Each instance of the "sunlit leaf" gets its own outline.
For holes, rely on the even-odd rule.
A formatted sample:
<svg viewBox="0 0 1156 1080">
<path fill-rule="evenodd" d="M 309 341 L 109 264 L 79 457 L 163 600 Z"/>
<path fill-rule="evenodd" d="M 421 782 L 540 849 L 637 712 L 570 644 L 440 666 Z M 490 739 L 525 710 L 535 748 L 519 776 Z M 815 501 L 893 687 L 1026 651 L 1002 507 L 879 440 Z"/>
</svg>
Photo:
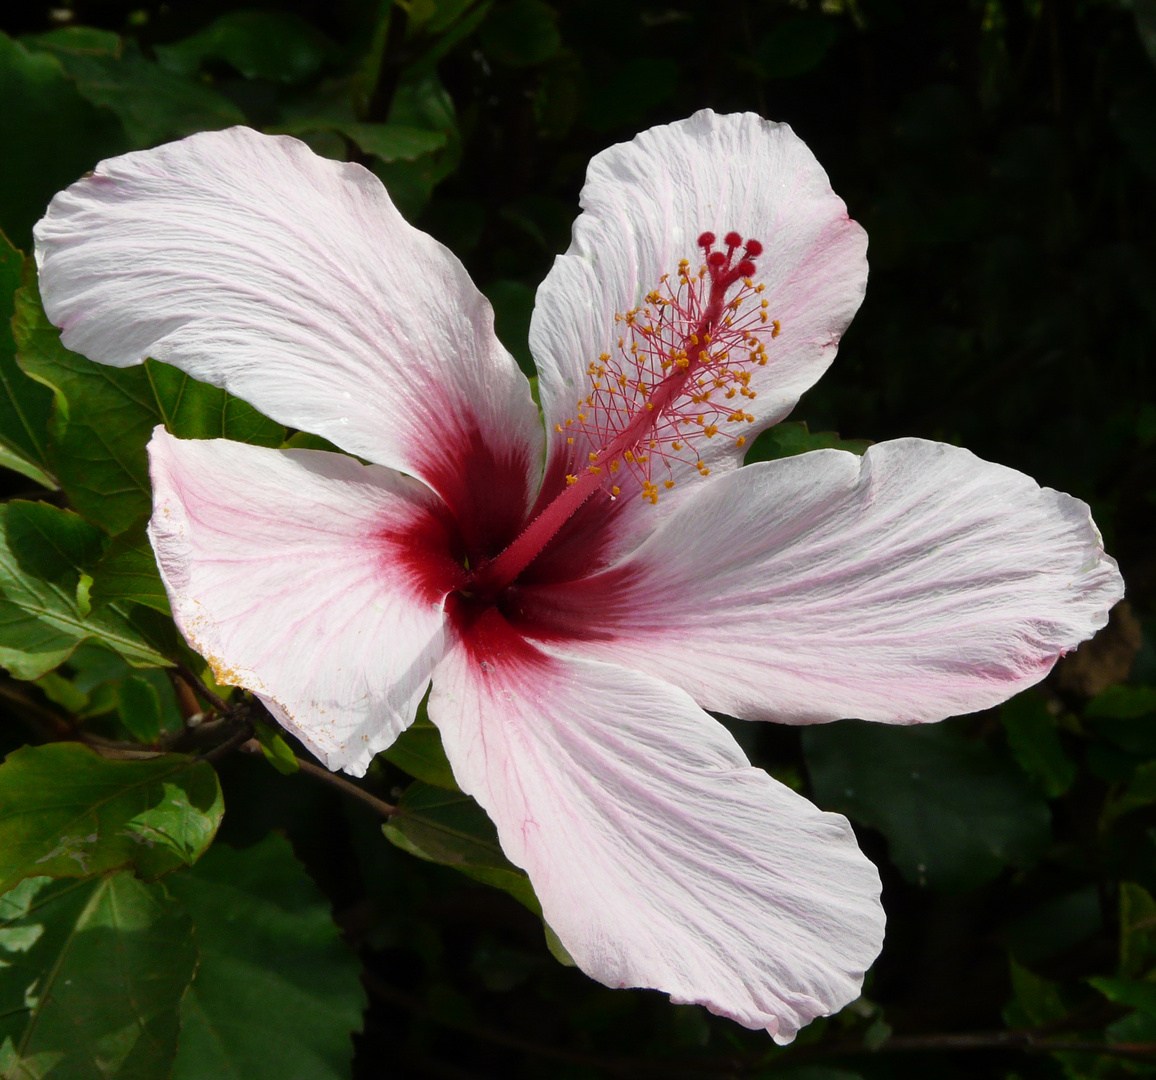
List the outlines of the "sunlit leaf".
<svg viewBox="0 0 1156 1080">
<path fill-rule="evenodd" d="M 450 791 L 418 781 L 407 788 L 398 804 L 398 811 L 383 827 L 386 836 L 395 845 L 425 860 L 452 867 L 477 880 L 504 890 L 539 916 L 541 909 L 525 872 L 510 863 L 501 850 L 494 825 L 473 799 L 458 791 Z"/>
<path fill-rule="evenodd" d="M 94 581 L 91 596 L 94 607 L 121 601 L 130 601 L 142 604 L 165 615 L 171 614 L 169 601 L 160 577 L 153 551 L 146 534 L 147 520 L 141 519 L 113 539 L 93 571 Z"/>
<path fill-rule="evenodd" d="M 21 473 L 44 487 L 55 489 L 56 485 L 50 474 L 47 456 L 47 427 L 52 405 L 52 393 L 26 376 L 16 364 L 15 345 L 11 331 L 11 319 L 14 313 L 14 295 L 22 280 L 23 256 L 0 231 L 0 465 Z"/>
<path fill-rule="evenodd" d="M 443 748 L 438 730 L 429 719 L 424 706 L 419 709 L 415 722 L 381 755 L 416 779 L 443 789 L 457 792 L 458 788 Z"/>
<path fill-rule="evenodd" d="M 280 773 L 290 775 L 299 771 L 300 767 L 295 755 L 283 737 L 274 727 L 259 720 L 254 721 L 255 732 L 264 757 Z"/>
<path fill-rule="evenodd" d="M 341 940 L 326 901 L 302 869 L 285 838 L 273 834 L 243 852 L 218 845 L 195 867 L 166 878 L 167 889 L 194 914 L 201 957 L 196 976 L 182 1004 L 180 1045 L 171 1080 L 288 1080 L 348 1080 L 353 1049 L 350 1034 L 360 1029 L 365 1000 L 358 978 L 360 967 L 354 954 Z"/>
<path fill-rule="evenodd" d="M 30 876 L 84 877 L 123 867 L 133 867 L 150 878 L 197 860 L 211 843 L 224 811 L 217 775 L 209 764 L 174 754 L 139 760 L 109 760 L 79 743 L 61 742 L 15 750 L 0 767 L 0 891 Z"/>
<path fill-rule="evenodd" d="M 837 432 L 810 432 L 807 423 L 802 421 L 790 421 L 780 423 L 764 431 L 755 440 L 745 458 L 746 464 L 792 456 L 819 449 L 836 449 L 862 455 L 871 444 L 870 440 L 856 439 L 842 439 Z"/>
<path fill-rule="evenodd" d="M 154 427 L 162 422 L 172 434 L 186 439 L 223 437 L 273 447 L 284 441 L 285 429 L 222 390 L 196 381 L 173 367 L 150 360 L 140 366 L 120 369 L 97 364 L 62 347 L 58 330 L 48 321 L 40 302 L 33 267 L 26 268 L 25 287 L 18 292 L 13 327 L 21 368 L 56 392 L 50 453 L 55 474 L 77 511 L 115 535 L 149 513 L 151 500 L 145 447 Z"/>
<path fill-rule="evenodd" d="M 123 871 L 84 882 L 54 882 L 48 877 L 29 878 L 0 898 L 0 1074 L 8 1080 L 85 1080 L 117 1077 L 126 1080 L 151 1080 L 168 1076 L 177 1046 L 180 1001 L 193 975 L 197 955 L 191 918 L 157 886 L 146 885 Z"/>
<path fill-rule="evenodd" d="M 801 737 L 816 801 L 825 808 L 843 811 L 854 821 L 878 828 L 888 839 L 891 857 L 909 881 L 953 890 L 971 887 L 996 875 L 1004 865 L 1029 866 L 1039 859 L 1050 841 L 1050 812 L 1019 770 L 995 757 L 983 744 L 965 737 L 947 723 L 917 727 L 900 727 L 845 720 L 838 724 L 804 729 Z"/>
<path fill-rule="evenodd" d="M 84 616 L 78 592 L 83 566 L 72 564 L 68 560 L 99 557 L 100 532 L 69 512 L 51 506 L 16 501 L 0 507 L 0 663 L 18 678 L 36 679 L 60 665 L 82 641 L 95 640 L 109 647 L 136 666 L 163 666 L 172 662 L 135 618 L 112 605 Z"/>
</svg>

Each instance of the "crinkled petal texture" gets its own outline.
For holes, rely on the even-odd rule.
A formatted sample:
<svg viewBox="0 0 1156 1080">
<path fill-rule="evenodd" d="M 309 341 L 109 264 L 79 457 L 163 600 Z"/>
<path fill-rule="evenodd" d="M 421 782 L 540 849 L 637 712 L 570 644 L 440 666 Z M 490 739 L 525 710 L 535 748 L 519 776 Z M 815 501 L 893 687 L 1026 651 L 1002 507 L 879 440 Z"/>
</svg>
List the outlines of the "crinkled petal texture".
<svg viewBox="0 0 1156 1080">
<path fill-rule="evenodd" d="M 530 332 L 531 347 L 539 369 L 541 398 L 549 435 L 551 464 L 568 453 L 567 437 L 579 463 L 601 448 L 570 427 L 560 436 L 553 427 L 575 417 L 577 400 L 590 392 L 589 364 L 605 352 L 617 361 L 630 344 L 615 317 L 641 304 L 667 273 L 675 280 L 680 259 L 688 259 L 695 273 L 704 255 L 695 242 L 707 230 L 721 239 L 732 230 L 763 245 L 754 280 L 782 332 L 772 337 L 774 322 L 755 323 L 752 332 L 765 345 L 768 363 L 753 367 L 750 386 L 759 397 L 738 400 L 755 421 L 742 429 L 747 439 L 786 415 L 833 361 L 839 340 L 862 300 L 867 279 L 866 234 L 849 216 L 815 157 L 789 127 L 749 114 L 719 115 L 705 109 L 685 121 L 649 129 L 630 142 L 612 146 L 591 160 L 570 248 L 555 263 L 539 289 Z M 741 464 L 743 449 L 719 437 L 696 445 L 693 453 L 668 463 L 676 487 L 663 495 L 663 513 L 700 482 L 692 463 L 698 454 L 715 470 Z M 621 421 L 592 414 L 588 426 L 621 426 Z"/>
<path fill-rule="evenodd" d="M 506 516 L 523 514 L 540 472 L 542 434 L 527 381 L 494 336 L 492 310 L 452 252 L 402 220 L 377 177 L 360 166 L 321 159 L 298 140 L 233 127 L 105 161 L 92 174 L 56 196 L 35 232 L 42 299 L 66 346 L 102 363 L 126 367 L 150 356 L 231 391 L 282 423 L 320 435 L 366 459 L 417 475 L 435 487 L 462 518 L 469 518 L 480 476 L 504 498 Z"/>
<path fill-rule="evenodd" d="M 155 502 L 149 533 L 178 627 L 193 647 L 208 660 L 219 682 L 247 688 L 269 703 L 276 716 L 331 768 L 362 774 L 372 758 L 410 724 L 446 643 L 442 602 L 411 558 L 413 539 L 435 528 L 440 504 L 424 485 L 378 466 L 365 466 L 345 455 L 303 450 L 277 451 L 223 440 L 187 441 L 174 439 L 158 426 L 149 447 Z"/>
<path fill-rule="evenodd" d="M 864 972 L 880 949 L 884 922 L 877 871 L 859 850 L 846 819 L 820 810 L 749 763 L 729 733 L 679 689 L 652 677 L 611 664 L 546 657 L 512 634 L 492 611 L 468 631 L 435 672 L 429 706 L 459 784 L 479 801 L 496 823 L 504 852 L 528 872 L 546 919 L 582 969 L 611 987 L 640 986 L 664 990 L 678 1003 L 700 1003 L 751 1028 L 766 1028 L 783 1044 L 814 1017 L 834 1011 L 857 996 Z"/>
<path fill-rule="evenodd" d="M 962 449 L 922 440 L 906 439 L 874 445 L 862 458 L 830 449 L 750 466 L 704 485 L 630 556 L 603 573 L 562 588 L 538 587 L 520 598 L 530 634 L 537 618 L 554 651 L 606 659 L 653 673 L 684 688 L 704 707 L 751 719 L 807 724 L 849 717 L 889 722 L 932 721 L 993 706 L 1043 678 L 1057 659 L 1106 623 L 1108 610 L 1123 594 L 1123 584 L 1084 503 Z"/>
</svg>

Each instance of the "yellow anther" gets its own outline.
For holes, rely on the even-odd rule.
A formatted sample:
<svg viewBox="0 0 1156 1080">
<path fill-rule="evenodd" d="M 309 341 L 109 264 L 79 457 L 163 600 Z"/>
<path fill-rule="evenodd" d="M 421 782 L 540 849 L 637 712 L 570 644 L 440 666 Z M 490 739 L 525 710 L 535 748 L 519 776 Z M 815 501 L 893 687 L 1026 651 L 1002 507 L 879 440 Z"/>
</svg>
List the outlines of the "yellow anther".
<svg viewBox="0 0 1156 1080">
<path fill-rule="evenodd" d="M 613 486 L 611 490 L 612 495 L 616 497 L 620 494 L 621 490 L 619 486 Z"/>
<path fill-rule="evenodd" d="M 772 338 L 778 337 L 781 332 L 781 324 L 779 320 L 772 320 Z"/>
<path fill-rule="evenodd" d="M 657 440 L 651 439 L 648 444 L 649 448 L 653 449 L 657 447 Z"/>
<path fill-rule="evenodd" d="M 766 287 L 765 284 L 759 284 L 755 289 L 756 293 L 760 293 L 764 292 Z"/>
<path fill-rule="evenodd" d="M 610 360 L 610 354 L 606 353 L 602 353 L 599 357 L 599 360 L 604 363 Z"/>
<path fill-rule="evenodd" d="M 704 424 L 704 414 L 698 414 L 695 419 L 695 423 L 701 426 Z"/>
<path fill-rule="evenodd" d="M 754 422 L 755 417 L 751 414 L 747 413 L 745 416 L 746 421 L 749 423 Z"/>
<path fill-rule="evenodd" d="M 565 422 L 565 426 L 568 427 L 572 425 L 573 424 L 573 420 L 568 418 Z"/>
<path fill-rule="evenodd" d="M 673 450 L 678 451 L 682 449 L 682 443 L 676 440 L 677 441 L 673 441 L 671 445 Z"/>
<path fill-rule="evenodd" d="M 711 424 L 704 427 L 704 433 L 707 438 L 711 438 L 717 433 L 718 429 L 716 425 Z"/>
<path fill-rule="evenodd" d="M 577 482 L 578 477 L 573 475 L 567 474 L 566 479 L 567 485 L 571 485 Z"/>
<path fill-rule="evenodd" d="M 765 311 L 760 311 L 760 318 L 761 322 L 765 324 L 768 320 L 768 313 Z M 774 336 L 774 333 L 771 335 Z"/>
<path fill-rule="evenodd" d="M 626 450 L 623 455 L 625 460 L 629 463 L 632 463 L 636 460 L 631 450 Z"/>
<path fill-rule="evenodd" d="M 736 438 L 735 442 L 736 446 L 740 447 L 744 445 L 746 440 L 744 436 L 741 435 Z"/>
<path fill-rule="evenodd" d="M 769 307 L 769 300 L 763 299 L 760 304 L 761 308 L 765 309 Z"/>
<path fill-rule="evenodd" d="M 602 472 L 602 467 L 597 465 L 592 465 L 588 467 L 588 472 L 592 474 L 597 475 Z"/>
<path fill-rule="evenodd" d="M 664 485 L 668 490 L 673 488 L 674 484 L 674 481 L 669 479 L 664 481 Z"/>
<path fill-rule="evenodd" d="M 611 473 L 617 473 L 619 466 L 619 462 L 616 460 L 610 462 L 609 467 Z"/>
<path fill-rule="evenodd" d="M 574 441 L 574 437 L 568 437 L 567 440 L 567 444 L 573 445 Z"/>
<path fill-rule="evenodd" d="M 555 431 L 559 433 L 563 431 L 561 424 L 556 423 L 555 426 Z"/>
<path fill-rule="evenodd" d="M 594 452 L 590 452 L 588 455 L 588 460 L 593 463 L 597 461 L 598 455 Z"/>
<path fill-rule="evenodd" d="M 587 418 L 587 414 L 579 413 L 578 416 L 578 420 L 583 423 Z"/>
</svg>

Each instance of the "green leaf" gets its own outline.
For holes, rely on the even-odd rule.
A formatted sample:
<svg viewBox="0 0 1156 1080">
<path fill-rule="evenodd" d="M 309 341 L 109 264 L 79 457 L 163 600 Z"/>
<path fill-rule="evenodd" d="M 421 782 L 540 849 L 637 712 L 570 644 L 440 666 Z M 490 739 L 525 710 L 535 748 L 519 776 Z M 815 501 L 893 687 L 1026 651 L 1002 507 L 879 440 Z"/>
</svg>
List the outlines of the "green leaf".
<svg viewBox="0 0 1156 1080">
<path fill-rule="evenodd" d="M 437 787 L 453 791 L 459 790 L 443 748 L 439 731 L 429 719 L 423 702 L 413 724 L 381 755 L 416 779 Z"/>
<path fill-rule="evenodd" d="M 1139 980 L 1104 977 L 1092 977 L 1087 980 L 1091 985 L 1105 995 L 1110 1001 L 1136 1009 L 1147 1016 L 1156 1018 L 1156 983 Z"/>
<path fill-rule="evenodd" d="M 157 46 L 155 51 L 160 62 L 169 70 L 185 75 L 194 74 L 206 62 L 225 61 L 247 78 L 295 84 L 313 76 L 328 62 L 336 58 L 339 51 L 334 43 L 304 19 L 288 13 L 269 11 L 248 10 L 234 12 L 221 16 L 203 30 L 173 45 Z"/>
<path fill-rule="evenodd" d="M 218 129 L 247 122 L 244 114 L 232 101 L 202 84 L 145 59 L 135 42 L 108 32 L 78 26 L 61 28 L 42 35 L 23 38 L 23 43 L 31 49 L 53 55 L 74 82 L 81 95 L 94 105 L 105 106 L 119 117 L 133 147 L 143 148 L 200 131 Z"/>
<path fill-rule="evenodd" d="M 143 876 L 154 877 L 199 859 L 212 841 L 224 811 L 217 775 L 209 764 L 174 754 L 139 760 L 109 760 L 78 743 L 63 742 L 17 749 L 0 766 L 0 890 L 7 890 L 28 876 L 85 877 L 122 867 L 135 867 Z"/>
<path fill-rule="evenodd" d="M 79 643 L 92 639 L 110 647 L 135 666 L 165 666 L 171 663 L 165 652 L 159 651 L 137 619 L 113 606 L 82 616 L 77 595 L 82 564 L 98 553 L 99 532 L 70 512 L 40 504 L 14 502 L 0 507 L 0 663 L 19 679 L 37 679 L 66 660 Z"/>
<path fill-rule="evenodd" d="M 330 914 L 329 905 L 302 869 L 285 839 L 273 833 L 244 852 L 217 845 L 195 868 L 169 876 L 165 885 L 194 914 L 201 957 L 196 976 L 182 1004 L 180 1044 L 171 1080 L 305 1080 L 347 1080 L 353 1051 L 349 1034 L 360 1029 L 365 1000 L 359 981 L 360 966 L 351 950 L 342 942 Z"/>
<path fill-rule="evenodd" d="M 142 604 L 165 615 L 172 614 L 168 598 L 161 580 L 154 553 L 146 533 L 147 519 L 142 518 L 112 540 L 93 572 L 95 578 L 91 593 L 92 603 L 97 607 L 120 601 L 129 601 Z"/>
<path fill-rule="evenodd" d="M 983 744 L 965 737 L 948 723 L 918 727 L 900 727 L 845 720 L 837 724 L 804 729 L 802 740 L 815 798 L 821 806 L 842 811 L 856 821 L 878 828 L 888 839 L 892 859 L 909 881 L 950 890 L 968 889 L 996 875 L 1004 865 L 1028 867 L 1038 860 L 1050 842 L 1050 811 L 1019 770 L 995 757 Z"/>
<path fill-rule="evenodd" d="M 1090 701 L 1084 714 L 1089 717 L 1122 720 L 1138 719 L 1156 713 L 1156 687 L 1116 685 L 1106 689 Z"/>
<path fill-rule="evenodd" d="M 271 133 L 282 133 L 298 135 L 321 131 L 337 132 L 352 141 L 362 152 L 376 157 L 385 162 L 412 161 L 447 146 L 447 134 L 443 131 L 433 131 L 401 124 L 364 122 L 349 118 L 320 115 L 299 117 L 267 129 Z"/>
<path fill-rule="evenodd" d="M 6 35 L 0 32 L 0 161 L 0 229 L 16 244 L 27 249 L 31 239 L 31 229 L 52 196 L 102 159 L 129 149 L 122 125 L 112 112 L 95 107 L 81 95 L 56 58 L 40 53 L 32 53 Z"/>
<path fill-rule="evenodd" d="M 869 440 L 856 439 L 848 440 L 842 439 L 837 432 L 810 432 L 805 421 L 791 421 L 781 423 L 761 433 L 755 440 L 745 458 L 745 464 L 793 456 L 818 449 L 838 449 L 862 455 L 871 444 Z"/>
<path fill-rule="evenodd" d="M 259 720 L 254 720 L 254 729 L 264 757 L 279 772 L 288 775 L 298 772 L 300 768 L 297 758 L 280 733 L 270 725 Z"/>
<path fill-rule="evenodd" d="M 1139 884 L 1124 881 L 1120 883 L 1119 898 L 1120 941 L 1119 948 L 1119 974 L 1123 977 L 1134 977 L 1147 971 L 1156 961 L 1156 900 Z"/>
<path fill-rule="evenodd" d="M 1076 777 L 1076 766 L 1066 755 L 1061 744 L 1054 720 L 1043 697 L 1029 690 L 1011 699 L 1000 708 L 1000 716 L 1012 755 L 1046 797 L 1057 798 L 1069 790 Z"/>
<path fill-rule="evenodd" d="M 136 740 L 145 743 L 152 743 L 159 737 L 162 725 L 162 712 L 160 696 L 158 692 L 150 683 L 139 677 L 131 676 L 123 682 L 121 687 L 118 714 L 122 722 Z"/>
<path fill-rule="evenodd" d="M 1054 983 L 1039 976 L 1012 960 L 1010 964 L 1010 974 L 1014 997 L 1012 1002 L 1004 1011 L 1004 1020 L 1010 1028 L 1035 1027 L 1048 1024 L 1064 1017 L 1069 1011 L 1061 999 L 1058 986 Z"/>
<path fill-rule="evenodd" d="M 197 957 L 191 918 L 157 886 L 146 885 L 127 873 L 115 873 L 82 883 L 54 882 L 45 876 L 28 879 L 0 898 L 0 1074 L 8 1080 L 31 1080 L 48 1075 L 54 1080 L 85 1080 L 116 1077 L 125 1080 L 149 1080 L 168 1076 L 176 1052 L 180 1002 L 192 978 Z"/>
<path fill-rule="evenodd" d="M 536 375 L 536 367 L 530 353 L 528 341 L 530 321 L 534 306 L 535 293 L 533 289 L 518 281 L 499 279 L 489 284 L 484 291 L 494 310 L 495 332 L 502 343 L 514 357 L 527 377 Z"/>
<path fill-rule="evenodd" d="M 821 63 L 838 36 L 832 18 L 816 15 L 794 15 L 782 21 L 760 44 L 755 53 L 760 74 L 768 78 L 792 78 L 810 71 Z"/>
<path fill-rule="evenodd" d="M 26 376 L 15 361 L 15 344 L 11 330 L 11 320 L 14 313 L 14 295 L 22 280 L 23 256 L 0 231 L 0 465 L 17 471 L 42 486 L 53 489 L 57 486 L 50 474 L 47 453 L 47 429 L 52 403 L 52 393 Z"/>
<path fill-rule="evenodd" d="M 551 7 L 540 0 L 512 0 L 492 8 L 481 29 L 480 40 L 483 49 L 490 59 L 510 66 L 521 67 L 541 63 L 555 55 L 561 46 L 561 38 L 556 24 L 557 16 Z"/>
<path fill-rule="evenodd" d="M 526 874 L 507 859 L 501 850 L 494 825 L 473 799 L 459 791 L 449 791 L 417 781 L 407 788 L 398 804 L 397 813 L 382 827 L 386 837 L 399 848 L 428 861 L 452 867 L 474 879 L 505 891 L 540 916 L 541 908 Z"/>
<path fill-rule="evenodd" d="M 1106 828 L 1117 819 L 1135 810 L 1149 806 L 1156 802 L 1156 761 L 1147 761 L 1136 768 L 1123 791 L 1112 793 L 1105 802 L 1101 817 L 1101 827 Z"/>
<path fill-rule="evenodd" d="M 48 321 L 40 302 L 34 270 L 29 264 L 23 289 L 18 292 L 13 329 L 23 370 L 56 392 L 49 460 L 73 507 L 114 536 L 150 512 L 151 500 L 145 447 L 156 424 L 163 423 L 172 434 L 184 438 L 226 438 L 267 446 L 279 446 L 285 439 L 284 429 L 223 390 L 198 382 L 173 367 L 148 360 L 141 366 L 119 369 L 94 363 L 62 347 L 57 328 Z"/>
</svg>

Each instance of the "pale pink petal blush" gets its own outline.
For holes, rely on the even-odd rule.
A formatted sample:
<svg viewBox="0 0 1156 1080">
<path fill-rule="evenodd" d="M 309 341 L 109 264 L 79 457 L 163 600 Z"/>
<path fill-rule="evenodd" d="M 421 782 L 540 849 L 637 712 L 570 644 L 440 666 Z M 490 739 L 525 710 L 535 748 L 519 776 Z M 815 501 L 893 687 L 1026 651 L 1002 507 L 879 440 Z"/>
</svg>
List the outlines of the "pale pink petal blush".
<svg viewBox="0 0 1156 1080">
<path fill-rule="evenodd" d="M 278 718 L 330 767 L 362 775 L 372 758 L 408 726 L 446 644 L 441 595 L 429 592 L 421 568 L 415 566 L 409 550 L 440 529 L 438 500 L 423 485 L 378 466 L 365 466 L 345 455 L 303 450 L 271 450 L 222 440 L 188 441 L 175 439 L 158 426 L 149 447 L 155 503 L 149 533 L 179 629 L 210 664 L 219 683 L 248 688 L 272 706 Z"/>
<path fill-rule="evenodd" d="M 378 178 L 361 166 L 322 159 L 297 140 L 234 127 L 102 162 L 92 174 L 56 196 L 34 232 L 42 298 L 67 347 L 102 363 L 126 367 L 151 356 L 234 393 L 278 421 L 325 437 L 349 452 L 423 478 L 452 504 L 471 504 L 486 479 L 494 500 L 508 493 L 505 506 L 488 508 L 489 516 L 512 518 L 537 486 L 543 435 L 527 381 L 494 336 L 492 309 L 449 249 L 403 221 Z"/>
<path fill-rule="evenodd" d="M 496 823 L 504 852 L 529 873 L 546 920 L 582 969 L 611 987 L 644 986 L 664 990 L 677 1002 L 702 1004 L 751 1028 L 766 1028 L 778 1042 L 789 1042 L 801 1026 L 854 1000 L 883 939 L 878 872 L 860 852 L 845 818 L 823 812 L 749 763 L 729 733 L 681 690 L 640 672 L 592 661 L 553 659 L 527 646 L 498 619 L 484 617 L 436 669 L 429 706 L 459 784 L 479 801 Z"/>
<path fill-rule="evenodd" d="M 703 706 L 746 718 L 805 724 L 851 717 L 898 723 L 931 721 L 992 706 L 1043 678 L 1060 656 L 1106 623 L 1109 608 L 1123 595 L 1123 584 L 1084 503 L 956 447 L 912 438 L 873 445 L 863 457 L 831 449 L 745 467 L 697 490 L 636 551 L 608 570 L 571 584 L 525 588 L 520 593 L 520 630 L 543 638 L 558 653 L 591 656 L 644 670 L 686 689 Z"/>
</svg>

